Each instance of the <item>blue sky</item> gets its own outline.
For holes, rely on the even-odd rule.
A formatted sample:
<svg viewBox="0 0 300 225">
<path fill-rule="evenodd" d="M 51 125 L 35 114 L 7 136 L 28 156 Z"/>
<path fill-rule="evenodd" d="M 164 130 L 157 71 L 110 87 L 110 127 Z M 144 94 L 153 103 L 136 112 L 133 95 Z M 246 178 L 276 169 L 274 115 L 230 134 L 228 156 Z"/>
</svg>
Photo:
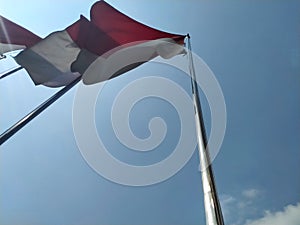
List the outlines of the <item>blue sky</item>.
<svg viewBox="0 0 300 225">
<path fill-rule="evenodd" d="M 131 1 L 107 1 L 122 12 L 139 21 L 162 30 L 182 34 L 191 33 L 194 52 L 206 62 L 217 78 L 224 94 L 227 112 L 227 128 L 222 147 L 213 164 L 216 182 L 226 224 L 233 225 L 254 225 L 277 224 L 296 225 L 300 219 L 300 181 L 298 173 L 300 166 L 299 149 L 300 118 L 300 64 L 299 1 L 217 1 L 210 2 L 200 1 Z M 6 225 L 19 224 L 45 225 L 68 224 L 205 224 L 201 179 L 198 169 L 199 159 L 196 150 L 188 163 L 174 176 L 163 182 L 149 186 L 139 187 L 123 186 L 107 180 L 91 169 L 81 155 L 76 144 L 72 124 L 72 109 L 76 88 L 68 93 L 8 141 L 1 146 L 0 181 L 0 224 Z M 189 77 L 173 69 L 151 63 L 107 83 L 98 99 L 96 107 L 96 122 L 99 135 L 115 157 L 129 163 L 144 165 L 160 161 L 172 152 L 180 134 L 179 116 L 173 106 L 159 98 L 146 98 L 133 107 L 130 122 L 133 131 L 140 139 L 149 136 L 148 123 L 152 117 L 158 116 L 164 119 L 168 129 L 165 139 L 155 150 L 145 153 L 137 153 L 127 148 L 117 140 L 109 123 L 112 102 L 120 89 L 137 78 L 158 75 L 172 80 L 178 84 L 190 95 Z M 58 5 L 52 1 L 19 1 L 13 0 L 1 3 L 0 14 L 25 27 L 43 37 L 54 31 L 63 29 L 78 19 L 81 13 L 89 19 L 89 10 L 94 1 L 60 1 Z M 2 132 L 58 90 L 45 87 L 35 87 L 25 72 L 21 71 L 0 81 L 0 109 L 1 119 L 0 128 Z M 205 121 L 208 131 L 210 127 L 210 111 L 207 103 L 202 95 Z M 0 60 L 0 72 L 17 65 L 10 59 Z"/>
</svg>

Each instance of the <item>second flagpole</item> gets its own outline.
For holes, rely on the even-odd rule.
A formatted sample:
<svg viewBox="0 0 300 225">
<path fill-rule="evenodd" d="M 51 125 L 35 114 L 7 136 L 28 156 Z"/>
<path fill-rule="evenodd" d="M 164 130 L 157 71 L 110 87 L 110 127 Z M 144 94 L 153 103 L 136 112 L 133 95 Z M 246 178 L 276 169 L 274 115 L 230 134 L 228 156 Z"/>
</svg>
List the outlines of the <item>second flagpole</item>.
<svg viewBox="0 0 300 225">
<path fill-rule="evenodd" d="M 17 67 L 1 74 L 0 75 L 0 79 L 2 79 L 20 70 L 24 68 L 22 67 Z"/>
<path fill-rule="evenodd" d="M 67 92 L 81 80 L 81 76 L 80 76 L 52 96 L 47 100 L 40 105 L 24 117 L 8 129 L 0 135 L 0 145 L 1 145 L 10 138 L 28 123 L 41 113 L 53 103 Z"/>
</svg>

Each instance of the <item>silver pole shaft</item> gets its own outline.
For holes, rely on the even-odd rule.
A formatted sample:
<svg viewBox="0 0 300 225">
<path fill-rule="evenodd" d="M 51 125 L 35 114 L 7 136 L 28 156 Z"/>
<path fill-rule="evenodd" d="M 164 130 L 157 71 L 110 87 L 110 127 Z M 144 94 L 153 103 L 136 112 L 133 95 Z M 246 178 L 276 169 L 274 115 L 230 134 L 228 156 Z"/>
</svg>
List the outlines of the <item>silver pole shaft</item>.
<svg viewBox="0 0 300 225">
<path fill-rule="evenodd" d="M 2 79 L 20 70 L 24 68 L 21 67 L 17 67 L 1 74 L 0 75 L 0 79 Z"/>
<path fill-rule="evenodd" d="M 66 93 L 81 80 L 80 76 L 73 81 L 69 84 L 57 92 L 55 94 L 45 101 L 32 111 L 16 123 L 0 135 L 0 145 L 1 145 L 10 138 L 22 128 L 32 120 L 46 109 L 58 99 L 64 95 Z"/>
<path fill-rule="evenodd" d="M 204 197 L 204 202 L 206 221 L 206 225 L 224 225 L 223 217 L 215 185 L 212 167 L 207 144 L 207 140 L 202 111 L 200 101 L 199 92 L 196 80 L 196 76 L 195 71 L 190 40 L 190 36 L 187 35 L 188 38 L 189 58 L 192 87 L 194 107 L 195 113 L 195 118 L 197 133 L 197 137 L 199 154 L 201 169 L 202 181 Z"/>
</svg>

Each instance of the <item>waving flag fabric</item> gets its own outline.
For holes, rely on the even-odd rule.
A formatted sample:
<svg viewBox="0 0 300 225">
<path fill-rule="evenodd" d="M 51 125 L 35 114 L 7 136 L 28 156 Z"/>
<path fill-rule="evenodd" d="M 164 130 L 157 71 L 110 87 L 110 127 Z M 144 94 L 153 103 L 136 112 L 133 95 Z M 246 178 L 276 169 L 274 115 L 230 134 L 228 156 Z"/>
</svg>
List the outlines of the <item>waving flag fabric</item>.
<svg viewBox="0 0 300 225">
<path fill-rule="evenodd" d="M 2 54 L 11 51 L 21 49 L 32 46 L 41 40 L 41 38 L 33 33 L 24 28 L 9 20 L 4 17 L 0 16 L 0 54 Z"/>
<path fill-rule="evenodd" d="M 36 85 L 42 84 L 49 87 L 58 87 L 67 85 L 79 76 L 81 74 L 71 71 L 71 65 L 75 60 L 81 49 L 77 46 L 80 45 L 80 41 L 86 41 L 86 38 L 82 39 L 82 37 L 86 32 L 87 27 L 83 25 L 90 23 L 87 19 L 81 16 L 81 18 L 73 24 L 66 28 L 65 30 L 52 33 L 32 47 L 24 50 L 15 57 L 16 62 L 25 68 L 35 84 Z"/>
<path fill-rule="evenodd" d="M 184 35 L 173 34 L 165 32 L 152 28 L 133 19 L 115 9 L 104 1 L 97 1 L 92 7 L 90 12 L 91 22 L 97 26 L 101 31 L 113 39 L 117 44 L 114 49 L 111 50 L 94 61 L 83 74 L 83 82 L 86 84 L 93 84 L 121 74 L 136 67 L 144 62 L 146 62 L 159 55 L 164 58 L 169 58 L 181 53 L 183 53 Z"/>
<path fill-rule="evenodd" d="M 83 75 L 83 82 L 87 84 L 91 84 L 112 78 L 136 67 L 141 64 L 150 60 L 159 55 L 165 58 L 168 58 L 183 52 L 183 41 L 185 36 L 163 32 L 140 23 L 126 16 L 115 9 L 104 1 L 99 1 L 92 6 L 91 11 L 91 22 L 82 16 L 79 20 L 64 30 L 53 33 L 32 47 L 25 50 L 15 57 L 16 61 L 27 70 L 35 84 L 42 84 L 51 87 L 57 87 L 66 85 L 79 76 Z"/>
<path fill-rule="evenodd" d="M 97 1 L 91 8 L 90 14 L 91 18 L 91 22 L 95 24 L 97 27 L 110 36 L 118 43 L 121 45 L 126 44 L 133 42 L 140 41 L 153 40 L 161 38 L 171 38 L 178 42 L 182 44 L 185 36 L 173 34 L 165 32 L 155 29 L 136 21 L 124 14 L 120 12 L 108 4 L 104 1 Z"/>
</svg>

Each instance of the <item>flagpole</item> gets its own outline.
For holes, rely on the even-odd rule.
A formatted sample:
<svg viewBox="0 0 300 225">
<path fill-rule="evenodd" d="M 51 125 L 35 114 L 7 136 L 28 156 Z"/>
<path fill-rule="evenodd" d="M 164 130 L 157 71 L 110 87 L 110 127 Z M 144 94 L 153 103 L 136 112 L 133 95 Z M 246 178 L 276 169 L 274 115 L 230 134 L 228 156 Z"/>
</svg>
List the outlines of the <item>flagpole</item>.
<svg viewBox="0 0 300 225">
<path fill-rule="evenodd" d="M 24 68 L 20 66 L 20 67 L 15 68 L 8 71 L 9 72 L 5 72 L 1 74 L 0 75 L 0 79 L 2 79 L 20 70 Z"/>
<path fill-rule="evenodd" d="M 42 112 L 53 103 L 62 96 L 74 86 L 81 80 L 80 76 L 73 81 L 62 89 L 56 93 L 28 114 L 8 129 L 0 135 L 0 145 L 1 145 L 16 133 L 23 127 L 28 123 Z"/>
<path fill-rule="evenodd" d="M 222 212 L 217 193 L 214 178 L 210 157 L 208 149 L 208 145 L 206 133 L 204 123 L 202 110 L 201 108 L 200 97 L 196 79 L 195 69 L 192 55 L 192 51 L 189 33 L 187 36 L 188 40 L 189 58 L 189 66 L 190 70 L 192 87 L 194 107 L 195 113 L 195 119 L 197 131 L 197 135 L 199 155 L 201 168 L 202 181 L 204 196 L 204 202 L 206 221 L 206 225 L 224 225 L 224 222 Z"/>
</svg>

